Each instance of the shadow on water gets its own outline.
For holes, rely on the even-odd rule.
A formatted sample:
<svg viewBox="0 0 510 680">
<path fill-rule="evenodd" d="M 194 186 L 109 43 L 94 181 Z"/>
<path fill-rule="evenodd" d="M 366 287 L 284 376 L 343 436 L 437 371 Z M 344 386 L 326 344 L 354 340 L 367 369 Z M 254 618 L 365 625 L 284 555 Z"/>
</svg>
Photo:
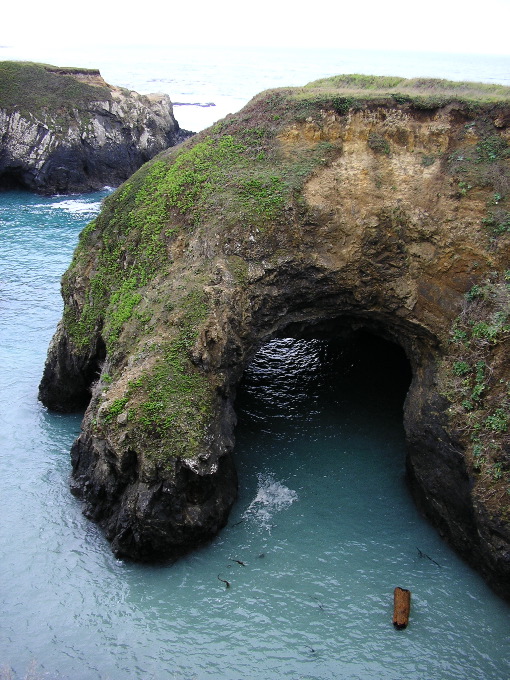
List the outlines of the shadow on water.
<svg viewBox="0 0 510 680">
<path fill-rule="evenodd" d="M 290 419 L 297 415 L 301 418 L 320 412 L 335 409 L 340 420 L 345 419 L 349 414 L 376 411 L 401 418 L 404 400 L 411 381 L 411 369 L 404 351 L 400 346 L 365 331 L 360 331 L 347 338 L 331 340 L 307 340 L 288 338 L 274 340 L 266 345 L 257 353 L 245 372 L 239 391 L 236 406 L 239 414 L 247 413 L 257 421 L 280 419 Z"/>
</svg>

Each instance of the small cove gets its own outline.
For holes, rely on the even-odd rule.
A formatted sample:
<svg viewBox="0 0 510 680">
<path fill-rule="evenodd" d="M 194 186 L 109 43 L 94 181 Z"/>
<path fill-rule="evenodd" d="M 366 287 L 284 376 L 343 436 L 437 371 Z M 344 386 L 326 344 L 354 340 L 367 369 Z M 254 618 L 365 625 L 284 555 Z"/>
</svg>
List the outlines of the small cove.
<svg viewBox="0 0 510 680">
<path fill-rule="evenodd" d="M 401 412 L 407 377 L 399 356 L 390 359 L 391 348 L 368 339 L 361 352 L 316 340 L 279 339 L 262 349 L 249 368 L 239 392 L 236 454 L 241 492 L 226 529 L 211 544 L 171 566 L 149 567 L 116 561 L 100 531 L 82 516 L 80 506 L 68 490 L 70 444 L 79 430 L 81 416 L 49 414 L 36 400 L 47 346 L 60 315 L 59 280 L 70 259 L 78 233 L 97 211 L 102 195 L 45 198 L 14 192 L 0 195 L 0 270 L 1 432 L 0 485 L 4 511 L 0 525 L 2 629 L 0 633 L 0 677 L 24 677 L 32 664 L 38 677 L 92 680 L 130 678 L 187 679 L 293 678 L 320 679 L 425 678 L 499 680 L 509 675 L 508 644 L 510 609 L 448 547 L 416 511 L 404 484 L 405 455 Z M 397 584 L 413 590 L 411 624 L 405 632 L 392 630 L 392 590 Z"/>
</svg>

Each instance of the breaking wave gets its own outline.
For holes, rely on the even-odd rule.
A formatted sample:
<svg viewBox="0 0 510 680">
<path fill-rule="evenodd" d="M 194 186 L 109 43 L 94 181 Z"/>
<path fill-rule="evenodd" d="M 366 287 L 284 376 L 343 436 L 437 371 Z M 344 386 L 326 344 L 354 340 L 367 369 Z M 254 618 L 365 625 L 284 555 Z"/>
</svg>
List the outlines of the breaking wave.
<svg viewBox="0 0 510 680">
<path fill-rule="evenodd" d="M 263 529 L 270 531 L 274 514 L 288 508 L 292 503 L 298 499 L 298 495 L 296 491 L 290 489 L 276 480 L 273 474 L 267 473 L 258 473 L 258 486 L 256 495 L 244 513 L 242 518 L 247 519 L 252 518 L 256 520 Z"/>
<path fill-rule="evenodd" d="M 77 199 L 68 199 L 66 200 L 53 202 L 46 206 L 37 206 L 40 207 L 47 207 L 53 209 L 57 209 L 65 211 L 71 214 L 75 214 L 86 215 L 86 214 L 95 215 L 100 211 L 101 205 L 101 201 L 94 201 L 94 202 Z"/>
</svg>

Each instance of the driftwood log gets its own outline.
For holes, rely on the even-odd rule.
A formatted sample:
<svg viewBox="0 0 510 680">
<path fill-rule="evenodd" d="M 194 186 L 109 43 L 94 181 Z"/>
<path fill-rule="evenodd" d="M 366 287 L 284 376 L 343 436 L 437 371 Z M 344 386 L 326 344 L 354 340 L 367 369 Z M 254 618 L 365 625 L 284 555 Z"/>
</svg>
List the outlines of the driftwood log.
<svg viewBox="0 0 510 680">
<path fill-rule="evenodd" d="M 410 607 L 411 592 L 407 589 L 396 587 L 394 591 L 394 603 L 393 624 L 396 629 L 403 629 L 407 627 L 409 621 Z"/>
</svg>

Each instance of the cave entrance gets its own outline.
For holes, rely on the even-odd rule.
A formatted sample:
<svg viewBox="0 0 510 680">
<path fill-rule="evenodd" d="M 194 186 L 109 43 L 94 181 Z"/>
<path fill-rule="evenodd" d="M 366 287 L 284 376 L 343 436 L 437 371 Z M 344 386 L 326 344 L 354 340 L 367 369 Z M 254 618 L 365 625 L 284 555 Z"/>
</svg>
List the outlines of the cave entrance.
<svg viewBox="0 0 510 680">
<path fill-rule="evenodd" d="M 23 171 L 12 168 L 0 173 L 0 191 L 27 191 L 28 189 L 27 185 L 23 177 Z"/>
<path fill-rule="evenodd" d="M 384 411 L 393 410 L 402 416 L 402 408 L 412 377 L 411 367 L 403 348 L 399 345 L 362 328 L 343 335 L 339 334 L 329 335 L 319 332 L 311 336 L 302 332 L 296 337 L 284 337 L 270 341 L 257 352 L 244 373 L 239 392 L 238 407 L 260 410 L 260 418 L 277 414 L 277 418 L 284 418 L 300 409 L 328 407 L 333 403 L 363 410 L 378 408 Z"/>
<path fill-rule="evenodd" d="M 294 493 L 302 500 L 309 522 L 316 525 L 320 516 L 335 527 L 330 529 L 331 537 L 338 536 L 337 519 L 342 516 L 369 543 L 373 527 L 365 526 L 365 506 L 385 518 L 396 498 L 406 497 L 404 509 L 396 512 L 416 512 L 405 485 L 405 441 L 403 423 L 403 405 L 412 377 L 411 367 L 404 351 L 399 345 L 361 328 L 344 336 L 304 338 L 302 333 L 296 338 L 285 337 L 272 340 L 258 351 L 247 368 L 239 388 L 236 403 L 237 421 L 235 458 L 239 476 L 240 494 L 236 512 L 249 508 L 248 519 L 256 509 L 268 527 L 276 520 L 280 526 L 286 519 L 274 515 Z M 335 500 L 333 504 L 323 507 L 322 491 Z M 352 541 L 351 532 L 347 529 L 345 535 Z M 309 530 L 305 520 L 301 530 Z M 292 533 L 293 518 L 287 530 Z"/>
</svg>

